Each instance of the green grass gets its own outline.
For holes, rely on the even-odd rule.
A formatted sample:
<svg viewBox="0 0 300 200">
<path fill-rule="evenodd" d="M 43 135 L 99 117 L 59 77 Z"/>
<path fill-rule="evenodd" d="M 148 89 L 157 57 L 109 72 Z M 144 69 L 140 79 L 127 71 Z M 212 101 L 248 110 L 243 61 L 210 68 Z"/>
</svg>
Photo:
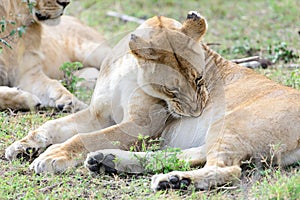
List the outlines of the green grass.
<svg viewBox="0 0 300 200">
<path fill-rule="evenodd" d="M 6 111 L 0 113 L 0 193 L 0 199 L 297 199 L 300 193 L 300 178 L 299 165 L 284 169 L 269 168 L 262 170 L 254 167 L 244 171 L 241 181 L 233 186 L 226 186 L 210 191 L 195 191 L 192 186 L 186 191 L 182 192 L 174 191 L 154 193 L 150 190 L 150 175 L 133 177 L 124 175 L 114 176 L 101 176 L 93 177 L 88 174 L 87 170 L 82 167 L 70 170 L 60 175 L 53 175 L 49 174 L 38 176 L 28 169 L 28 163 L 22 163 L 18 161 L 11 163 L 7 162 L 4 157 L 5 148 L 10 144 L 26 135 L 29 131 L 36 128 L 48 120 L 64 116 L 51 111 L 36 113 L 13 113 Z M 255 55 L 269 56 L 268 47 L 283 42 L 287 43 L 287 48 L 300 55 L 299 41 L 300 37 L 299 16 L 300 1 L 289 0 L 283 1 L 268 0 L 264 1 L 255 0 L 251 1 L 228 1 L 216 0 L 206 1 L 192 0 L 188 1 L 174 0 L 159 1 L 155 0 L 124 0 L 120 1 L 88 0 L 82 1 L 74 0 L 68 10 L 69 14 L 76 16 L 86 23 L 94 27 L 105 35 L 111 44 L 115 44 L 121 36 L 136 28 L 138 24 L 130 22 L 123 22 L 118 19 L 106 16 L 106 12 L 110 10 L 142 18 L 146 18 L 156 15 L 163 15 L 183 21 L 188 10 L 197 10 L 207 18 L 209 26 L 205 42 L 221 43 L 212 47 L 229 59 Z M 270 68 L 265 70 L 259 69 L 258 71 L 283 84 L 300 89 L 299 69 L 294 67 L 300 65 L 300 58 L 286 62 L 278 61 Z"/>
<path fill-rule="evenodd" d="M 253 185 L 251 192 L 252 192 L 252 196 L 257 199 L 299 199 L 300 189 L 300 175 L 299 171 L 294 170 L 296 171 L 290 173 L 295 173 L 295 175 L 293 175 L 277 170 L 279 171 L 271 171 L 267 172 L 263 179 Z"/>
<path fill-rule="evenodd" d="M 286 42 L 287 45 L 299 53 L 299 25 L 298 27 L 299 17 L 298 13 L 300 5 L 299 1 L 288 0 L 279 2 L 275 0 L 270 0 L 264 1 L 260 0 L 244 1 L 226 1 L 218 0 L 206 1 L 192 0 L 188 1 L 174 0 L 167 0 L 163 1 L 153 0 L 144 1 L 138 0 L 109 1 L 99 0 L 87 0 L 83 2 L 79 1 L 73 1 L 73 4 L 68 8 L 68 13 L 76 16 L 86 23 L 94 27 L 105 35 L 109 41 L 115 42 L 115 37 L 122 34 L 135 29 L 138 25 L 132 22 L 123 22 L 116 18 L 108 17 L 106 14 L 108 10 L 126 14 L 140 18 L 148 18 L 157 15 L 162 15 L 176 19 L 182 22 L 186 17 L 188 11 L 193 10 L 199 11 L 208 21 L 208 32 L 205 38 L 205 42 L 211 42 L 220 43 L 221 45 L 215 47 L 218 51 L 236 46 L 242 46 L 246 39 L 252 48 L 260 49 L 264 54 L 269 45 L 273 45 L 279 42 Z M 232 58 L 245 55 L 235 55 L 229 54 L 225 57 Z"/>
</svg>

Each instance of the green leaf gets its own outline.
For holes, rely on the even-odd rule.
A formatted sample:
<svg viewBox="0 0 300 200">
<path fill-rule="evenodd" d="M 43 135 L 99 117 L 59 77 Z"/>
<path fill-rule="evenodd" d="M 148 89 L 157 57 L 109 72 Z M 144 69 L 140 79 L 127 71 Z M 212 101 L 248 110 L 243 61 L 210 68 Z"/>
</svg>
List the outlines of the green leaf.
<svg viewBox="0 0 300 200">
<path fill-rule="evenodd" d="M 9 35 L 12 36 L 16 33 L 16 30 L 12 30 Z"/>
<path fill-rule="evenodd" d="M 12 49 L 12 47 L 9 43 L 4 40 L 0 38 L 0 43 L 4 43 L 3 44 L 11 49 Z"/>
<path fill-rule="evenodd" d="M 25 27 L 26 26 L 22 26 L 17 29 L 19 37 L 23 37 L 21 36 L 26 32 Z"/>
</svg>

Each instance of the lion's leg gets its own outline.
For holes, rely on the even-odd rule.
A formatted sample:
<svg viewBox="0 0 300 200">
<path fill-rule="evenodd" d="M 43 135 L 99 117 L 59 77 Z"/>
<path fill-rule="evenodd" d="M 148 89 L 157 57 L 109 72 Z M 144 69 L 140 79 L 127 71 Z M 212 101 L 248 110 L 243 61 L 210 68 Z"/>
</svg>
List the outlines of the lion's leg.
<svg viewBox="0 0 300 200">
<path fill-rule="evenodd" d="M 137 174 L 145 172 L 145 163 L 144 161 L 150 157 L 153 153 L 139 152 L 134 152 L 126 151 L 118 149 L 106 149 L 92 152 L 87 155 L 87 159 L 85 161 L 85 166 L 90 172 L 95 173 L 123 173 L 121 172 Z"/>
<path fill-rule="evenodd" d="M 41 70 L 36 71 L 30 71 L 24 74 L 20 79 L 18 86 L 22 89 L 31 93 L 35 95 L 40 99 L 43 106 L 47 106 L 54 107 L 60 110 L 70 112 L 76 112 L 85 108 L 87 108 L 87 105 L 79 100 L 64 87 L 62 85 L 59 81 L 51 79 L 44 74 Z"/>
<path fill-rule="evenodd" d="M 16 88 L 12 88 L 4 86 L 0 86 L 0 110 L 3 110 L 9 108 L 15 110 L 33 110 L 37 108 L 41 105 L 40 100 L 34 95 L 30 93 Z"/>
<path fill-rule="evenodd" d="M 54 120 L 49 121 L 37 129 L 30 132 L 27 136 L 20 140 L 15 142 L 6 149 L 6 158 L 10 160 L 14 159 L 20 155 L 29 156 L 33 154 L 36 156 L 41 153 L 44 149 L 50 145 L 59 143 L 63 142 L 77 134 L 78 132 L 83 133 L 98 130 L 104 127 L 111 125 L 109 121 L 104 119 L 100 120 L 91 113 L 89 109 L 84 110 L 68 116 Z"/>
<path fill-rule="evenodd" d="M 280 162 L 282 163 L 277 163 L 282 165 L 285 166 L 291 165 L 300 161 L 300 147 L 299 147 L 294 150 L 290 152 L 284 154 L 284 156 L 283 154 L 281 159 Z"/>
<path fill-rule="evenodd" d="M 143 173 L 147 170 L 148 171 L 152 169 L 144 169 L 149 162 L 152 157 L 155 157 L 155 154 L 161 153 L 161 151 L 151 152 L 134 152 L 126 151 L 118 149 L 106 149 L 104 150 L 100 150 L 95 152 L 89 153 L 85 162 L 85 166 L 90 172 L 94 173 L 111 172 L 118 173 L 122 172 L 129 173 Z M 188 162 L 193 166 L 203 165 L 206 160 L 206 151 L 204 145 L 200 147 L 183 150 L 177 155 L 178 159 Z"/>
<path fill-rule="evenodd" d="M 197 154 L 197 149 L 189 149 L 184 153 L 185 157 L 190 156 L 191 160 L 196 164 L 202 164 L 206 161 L 206 165 L 201 169 L 183 172 L 179 171 L 174 171 L 167 174 L 161 174 L 153 176 L 152 179 L 151 187 L 154 191 L 171 188 L 178 189 L 187 187 L 189 184 L 193 183 L 197 189 L 209 189 L 209 188 L 230 183 L 239 179 L 241 172 L 240 163 L 238 158 L 231 160 L 227 153 L 221 153 L 227 151 L 222 151 L 222 146 L 215 145 L 207 151 L 205 145 L 199 148 Z M 214 148 L 218 149 L 217 153 L 213 153 L 216 152 Z"/>
<path fill-rule="evenodd" d="M 246 155 L 243 149 L 238 145 L 240 141 L 236 135 L 229 134 L 225 134 L 226 130 L 223 132 L 222 136 L 218 136 L 217 131 L 213 132 L 216 128 L 218 131 L 218 126 L 210 128 L 212 132 L 209 133 L 205 144 L 206 152 L 203 152 L 206 157 L 206 163 L 204 167 L 200 169 L 196 170 L 188 171 L 184 172 L 174 171 L 167 174 L 161 174 L 153 176 L 152 181 L 152 189 L 156 190 L 172 188 L 180 188 L 181 184 L 188 185 L 191 183 L 193 183 L 197 189 L 207 189 L 229 183 L 233 182 L 239 179 L 241 174 L 240 162 Z"/>
<path fill-rule="evenodd" d="M 154 191 L 168 189 L 170 188 L 177 189 L 183 188 L 187 186 L 191 183 L 193 183 L 197 189 L 208 189 L 219 185 L 223 185 L 230 182 L 238 180 L 241 174 L 241 169 L 239 165 L 232 166 L 228 166 L 224 167 L 216 166 L 206 166 L 203 168 L 196 170 L 188 171 L 184 172 L 180 171 L 175 171 L 165 174 L 159 174 L 152 177 L 151 187 Z"/>
<path fill-rule="evenodd" d="M 93 152 L 102 149 L 121 149 L 125 150 L 129 148 L 138 138 L 140 134 L 152 136 L 156 135 L 160 126 L 154 126 L 158 124 L 154 122 L 153 126 L 141 126 L 137 125 L 135 121 L 129 121 L 106 128 L 95 132 L 83 134 L 78 134 L 65 142 L 61 144 L 56 145 L 48 149 L 42 154 L 32 163 L 31 167 L 38 173 L 47 171 L 54 172 L 61 171 L 67 167 L 73 167 L 79 163 L 83 163 L 84 159 L 89 152 Z"/>
<path fill-rule="evenodd" d="M 200 165 L 204 165 L 206 161 L 206 147 L 205 145 L 201 145 L 203 146 L 192 148 L 191 148 L 183 150 L 182 151 L 178 156 L 179 159 L 181 160 L 188 161 L 190 163 L 191 167 L 199 166 Z"/>
<path fill-rule="evenodd" d="M 149 136 L 157 136 L 168 119 L 168 114 L 164 102 L 144 95 L 142 92 L 137 91 L 136 96 L 132 96 L 133 100 L 144 102 L 144 104 L 134 104 L 128 109 L 128 113 L 124 116 L 120 124 L 113 125 L 103 129 L 88 133 L 80 134 L 75 135 L 70 139 L 63 143 L 53 146 L 42 154 L 33 162 L 31 166 L 37 172 L 51 171 L 52 172 L 60 171 L 67 167 L 71 167 L 83 162 L 86 157 L 87 153 L 105 149 L 119 149 L 128 150 L 133 143 L 135 143 L 140 135 Z M 110 120 L 112 114 L 110 108 L 104 100 L 102 102 L 100 106 L 95 96 L 92 105 L 91 103 L 90 110 L 95 112 L 95 116 L 104 118 Z"/>
</svg>

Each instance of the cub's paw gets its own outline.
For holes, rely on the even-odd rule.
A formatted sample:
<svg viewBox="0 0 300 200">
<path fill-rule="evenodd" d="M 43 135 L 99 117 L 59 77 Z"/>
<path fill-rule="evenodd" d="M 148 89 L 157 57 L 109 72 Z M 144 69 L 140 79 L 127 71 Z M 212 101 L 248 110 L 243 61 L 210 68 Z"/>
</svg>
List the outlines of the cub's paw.
<svg viewBox="0 0 300 200">
<path fill-rule="evenodd" d="M 81 154 L 73 152 L 67 151 L 65 147 L 64 149 L 64 144 L 55 144 L 50 147 L 36 159 L 33 162 L 30 166 L 30 169 L 34 170 L 37 173 L 51 172 L 52 173 L 60 173 L 64 172 L 67 168 L 72 167 L 74 167 L 78 165 L 83 161 L 82 157 L 83 157 Z"/>
<path fill-rule="evenodd" d="M 110 174 L 117 173 L 117 171 L 115 163 L 116 156 L 112 154 L 108 154 L 106 155 L 103 153 L 99 151 L 95 152 L 93 152 L 88 154 L 87 159 L 86 159 L 84 164 L 87 169 L 92 173 L 100 173 L 98 174 L 108 173 Z"/>
<path fill-rule="evenodd" d="M 47 137 L 39 131 L 34 131 L 30 133 L 26 137 L 21 140 L 15 142 L 8 147 L 5 151 L 5 157 L 10 161 L 17 159 L 21 159 L 21 158 L 25 160 L 30 161 L 36 158 L 39 154 L 43 152 L 49 142 Z"/>
<path fill-rule="evenodd" d="M 155 191 L 170 189 L 187 189 L 187 188 L 191 183 L 191 178 L 189 177 L 184 177 L 182 173 L 183 172 L 179 172 L 175 171 L 167 174 L 161 174 L 155 175 L 152 177 L 151 184 L 151 189 L 153 189 Z"/>
</svg>

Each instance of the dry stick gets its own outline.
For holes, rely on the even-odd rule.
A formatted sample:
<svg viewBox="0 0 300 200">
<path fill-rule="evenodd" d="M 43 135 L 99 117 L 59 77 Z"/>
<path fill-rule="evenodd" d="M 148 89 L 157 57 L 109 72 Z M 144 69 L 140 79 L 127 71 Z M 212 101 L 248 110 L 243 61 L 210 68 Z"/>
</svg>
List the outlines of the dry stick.
<svg viewBox="0 0 300 200">
<path fill-rule="evenodd" d="M 240 59 L 235 59 L 230 61 L 237 63 L 237 64 L 242 63 L 254 61 L 257 61 L 261 58 L 258 56 L 251 56 L 253 57 L 248 57 Z"/>
<path fill-rule="evenodd" d="M 44 193 L 44 192 L 51 191 L 56 187 L 59 187 L 63 185 L 63 182 L 62 182 L 49 186 L 39 189 L 40 191 Z"/>
<path fill-rule="evenodd" d="M 231 60 L 233 62 L 245 67 L 252 68 L 252 69 L 261 67 L 262 65 L 263 64 L 259 61 L 261 60 L 259 56 L 251 56 L 253 57 L 248 57 L 244 58 Z"/>
<path fill-rule="evenodd" d="M 274 64 L 271 61 L 265 58 L 262 58 L 258 56 L 254 56 L 252 57 L 248 57 L 240 59 L 236 59 L 232 60 L 231 61 L 241 65 L 242 66 L 244 66 L 250 68 L 259 68 L 257 67 L 267 68 L 268 66 Z"/>
<path fill-rule="evenodd" d="M 131 16 L 125 14 L 121 14 L 113 11 L 109 11 L 106 13 L 108 16 L 120 18 L 121 20 L 126 21 L 138 23 L 138 24 L 142 24 L 145 20 L 141 19 Z"/>
</svg>

